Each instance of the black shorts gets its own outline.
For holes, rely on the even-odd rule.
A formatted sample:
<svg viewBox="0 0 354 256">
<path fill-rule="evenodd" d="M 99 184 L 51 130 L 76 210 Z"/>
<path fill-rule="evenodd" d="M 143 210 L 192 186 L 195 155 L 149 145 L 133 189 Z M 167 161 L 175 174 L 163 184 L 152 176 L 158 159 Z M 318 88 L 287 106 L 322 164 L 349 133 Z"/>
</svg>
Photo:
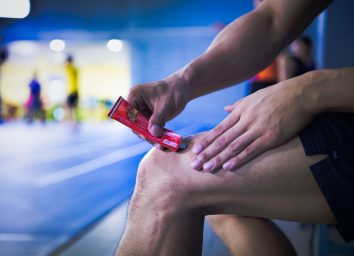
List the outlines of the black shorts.
<svg viewBox="0 0 354 256">
<path fill-rule="evenodd" d="M 311 124 L 300 133 L 299 136 L 303 145 L 306 155 L 309 156 L 320 154 L 326 154 L 328 157 L 310 167 L 312 173 L 336 219 L 337 223 L 336 228 L 346 242 L 354 240 L 354 114 L 344 113 L 323 113 L 316 116 Z"/>
<path fill-rule="evenodd" d="M 70 107 L 76 107 L 78 103 L 78 93 L 76 92 L 72 92 L 74 93 L 70 93 L 67 98 L 67 105 Z"/>
</svg>

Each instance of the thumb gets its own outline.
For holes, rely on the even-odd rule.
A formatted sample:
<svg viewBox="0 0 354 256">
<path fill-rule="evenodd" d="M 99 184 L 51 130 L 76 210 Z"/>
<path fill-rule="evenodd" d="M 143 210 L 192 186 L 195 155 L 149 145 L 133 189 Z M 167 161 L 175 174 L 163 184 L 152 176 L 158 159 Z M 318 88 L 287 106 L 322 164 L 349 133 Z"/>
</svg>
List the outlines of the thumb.
<svg viewBox="0 0 354 256">
<path fill-rule="evenodd" d="M 153 136 L 158 137 L 162 134 L 164 125 L 165 125 L 165 118 L 161 111 L 159 109 L 155 109 L 153 113 L 150 118 L 149 123 L 149 131 Z"/>
</svg>

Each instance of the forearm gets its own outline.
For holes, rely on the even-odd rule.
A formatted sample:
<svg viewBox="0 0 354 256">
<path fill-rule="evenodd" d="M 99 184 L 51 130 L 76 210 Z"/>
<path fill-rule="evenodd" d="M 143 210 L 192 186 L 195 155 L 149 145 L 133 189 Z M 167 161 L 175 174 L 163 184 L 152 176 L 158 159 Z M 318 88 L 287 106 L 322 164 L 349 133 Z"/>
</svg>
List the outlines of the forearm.
<svg viewBox="0 0 354 256">
<path fill-rule="evenodd" d="M 271 17 L 263 14 L 259 15 L 252 12 L 235 21 L 223 30 L 215 39 L 212 43 L 207 52 L 188 65 L 184 71 L 186 77 L 190 86 L 191 98 L 195 98 L 213 91 L 242 81 L 247 79 L 269 64 L 276 55 L 280 46 L 280 40 L 277 36 L 270 37 L 271 32 Z"/>
<path fill-rule="evenodd" d="M 315 114 L 323 112 L 347 112 L 354 113 L 354 66 L 349 68 L 345 68 L 328 70 L 322 70 L 310 72 L 304 75 L 305 82 L 301 85 L 304 96 L 307 102 L 306 105 L 311 114 Z"/>
<path fill-rule="evenodd" d="M 220 89 L 245 80 L 265 68 L 283 48 L 299 35 L 310 23 L 330 2 L 329 0 L 322 1 L 294 0 L 269 0 L 253 11 L 236 20 L 225 28 L 215 39 L 209 48 L 205 53 L 177 73 L 186 81 L 187 85 L 184 89 L 188 92 L 190 100 L 213 91 Z"/>
</svg>

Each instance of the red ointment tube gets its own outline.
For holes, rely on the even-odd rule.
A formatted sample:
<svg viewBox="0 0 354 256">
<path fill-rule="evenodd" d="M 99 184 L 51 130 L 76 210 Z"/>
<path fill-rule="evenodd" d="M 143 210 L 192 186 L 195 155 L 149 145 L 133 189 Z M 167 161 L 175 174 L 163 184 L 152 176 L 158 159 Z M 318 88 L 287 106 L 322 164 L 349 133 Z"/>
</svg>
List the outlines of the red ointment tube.
<svg viewBox="0 0 354 256">
<path fill-rule="evenodd" d="M 156 137 L 150 134 L 148 130 L 148 124 L 149 120 L 142 114 L 136 109 L 132 106 L 123 98 L 119 96 L 119 98 L 114 105 L 108 114 L 109 117 L 127 126 L 140 135 L 144 137 L 149 140 L 159 144 L 164 147 L 168 148 L 174 151 L 181 149 L 186 149 L 186 144 L 182 140 L 182 136 L 168 129 L 164 129 L 162 134 L 160 137 Z"/>
</svg>

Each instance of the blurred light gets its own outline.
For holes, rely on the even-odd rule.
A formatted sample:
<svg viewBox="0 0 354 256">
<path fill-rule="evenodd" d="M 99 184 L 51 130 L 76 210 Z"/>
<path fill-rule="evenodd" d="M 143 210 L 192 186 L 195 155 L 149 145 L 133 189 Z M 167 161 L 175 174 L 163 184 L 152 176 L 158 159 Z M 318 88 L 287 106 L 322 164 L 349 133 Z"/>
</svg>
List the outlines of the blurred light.
<svg viewBox="0 0 354 256">
<path fill-rule="evenodd" d="M 16 41 L 12 43 L 9 44 L 8 49 L 11 54 L 17 54 L 23 56 L 29 56 L 36 55 L 40 50 L 39 44 L 33 41 L 28 41 L 24 40 L 22 41 Z"/>
<path fill-rule="evenodd" d="M 51 41 L 49 45 L 50 49 L 56 52 L 60 52 L 64 50 L 65 48 L 65 42 L 63 40 L 57 39 L 55 39 Z"/>
<path fill-rule="evenodd" d="M 121 40 L 116 39 L 112 39 L 107 42 L 107 47 L 110 51 L 114 52 L 118 52 L 122 50 L 123 46 L 123 44 Z"/>
<path fill-rule="evenodd" d="M 24 18 L 29 14 L 30 10 L 30 1 L 28 0 L 0 0 L 0 17 L 9 18 Z"/>
</svg>

